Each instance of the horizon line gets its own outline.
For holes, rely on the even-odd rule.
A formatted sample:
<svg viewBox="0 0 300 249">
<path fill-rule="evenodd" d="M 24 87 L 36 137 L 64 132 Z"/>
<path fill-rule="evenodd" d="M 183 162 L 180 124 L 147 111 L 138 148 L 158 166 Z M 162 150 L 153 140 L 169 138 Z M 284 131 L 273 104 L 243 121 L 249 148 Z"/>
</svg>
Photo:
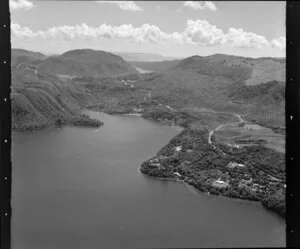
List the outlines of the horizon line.
<svg viewBox="0 0 300 249">
<path fill-rule="evenodd" d="M 255 57 L 236 55 L 232 54 L 220 53 L 215 53 L 208 55 L 203 55 L 195 54 L 188 56 L 183 57 L 171 56 L 155 53 L 140 52 L 136 52 L 116 51 L 111 51 L 98 49 L 84 48 L 78 48 L 67 50 L 63 52 L 57 54 L 53 53 L 45 52 L 30 50 L 23 48 L 17 48 L 11 47 L 11 50 L 16 49 L 25 50 L 31 52 L 42 53 L 43 55 L 50 56 L 55 56 L 55 55 L 59 56 L 69 51 L 78 50 L 84 50 L 103 51 L 109 53 L 130 53 L 155 55 L 158 55 L 164 57 L 170 57 L 175 59 L 173 60 L 179 59 L 183 59 L 195 56 L 207 57 L 215 55 L 223 55 L 239 57 L 250 58 L 256 59 L 263 58 L 274 58 L 283 59 L 287 57 L 285 56 L 280 57 L 278 56 L 267 56 Z"/>
</svg>

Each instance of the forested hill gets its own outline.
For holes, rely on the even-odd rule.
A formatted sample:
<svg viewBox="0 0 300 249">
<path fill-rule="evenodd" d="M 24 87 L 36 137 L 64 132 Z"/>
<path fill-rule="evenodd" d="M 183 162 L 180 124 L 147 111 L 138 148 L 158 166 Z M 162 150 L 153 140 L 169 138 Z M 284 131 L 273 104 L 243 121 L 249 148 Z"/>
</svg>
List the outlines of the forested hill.
<svg viewBox="0 0 300 249">
<path fill-rule="evenodd" d="M 22 64 L 37 64 L 43 60 L 46 59 L 47 56 L 39 52 L 34 52 L 22 49 L 12 49 L 11 60 L 12 67 L 16 67 L 21 65 Z"/>
<path fill-rule="evenodd" d="M 47 57 L 40 53 L 17 49 L 12 49 L 12 66 L 19 66 L 22 64 L 33 64 L 40 70 L 54 75 L 77 76 L 107 77 L 124 75 L 133 73 L 137 73 L 137 70 L 119 56 L 103 51 L 99 51 L 88 49 L 81 49 L 68 51 L 58 56 L 51 56 Z"/>
<path fill-rule="evenodd" d="M 36 52 L 30 51 L 23 49 L 12 49 L 12 57 L 13 59 L 17 57 L 24 56 L 31 57 L 29 58 L 36 59 L 45 59 L 47 56 L 39 52 Z"/>
<path fill-rule="evenodd" d="M 39 64 L 38 67 L 42 71 L 58 75 L 83 76 L 106 77 L 124 75 L 133 73 L 137 73 L 137 70 L 133 68 L 130 64 L 125 61 L 119 56 L 103 51 L 98 51 L 87 49 L 82 49 L 80 50 L 75 50 L 69 51 L 59 56 L 51 57 L 48 58 Z"/>
<path fill-rule="evenodd" d="M 228 75 L 237 79 L 246 79 L 246 85 L 254 85 L 268 82 L 273 80 L 285 82 L 285 58 L 274 58 L 268 57 L 256 58 L 252 58 L 221 54 L 215 54 L 210 56 L 200 56 L 196 55 L 180 60 L 149 62 L 144 62 L 140 61 L 130 62 L 133 66 L 146 70 L 159 72 L 163 72 L 176 69 L 190 70 L 191 71 L 197 72 L 202 75 L 219 76 L 223 76 Z"/>
<path fill-rule="evenodd" d="M 205 108 L 217 111 L 223 111 L 243 114 L 246 119 L 271 127 L 285 127 L 284 115 L 285 61 L 269 58 L 262 58 L 256 59 L 218 54 L 206 57 L 194 56 L 181 60 L 160 62 L 156 64 L 152 62 L 152 66 L 162 68 L 161 72 L 140 74 L 128 63 L 118 56 L 102 51 L 95 51 L 87 49 L 69 51 L 59 56 L 53 57 L 47 57 L 27 51 L 25 56 L 15 56 L 12 61 L 13 89 L 13 121 L 14 127 L 29 127 L 34 125 L 54 123 L 63 116 L 68 121 L 72 115 L 79 115 L 81 109 L 91 108 L 112 113 L 129 113 L 139 109 L 146 115 L 150 116 L 161 109 L 163 105 L 169 106 L 166 112 L 170 112 L 172 108 L 189 113 Z M 16 64 L 16 60 L 22 60 L 20 64 Z"/>
<path fill-rule="evenodd" d="M 181 60 L 166 60 L 162 61 L 151 62 L 145 61 L 129 61 L 129 63 L 135 67 L 140 68 L 144 70 L 149 71 L 161 72 L 169 70 L 175 67 L 180 61 Z"/>
<path fill-rule="evenodd" d="M 12 126 L 13 130 L 21 131 L 30 130 L 36 130 L 46 128 L 53 125 L 70 124 L 88 126 L 100 126 L 103 124 L 96 120 L 89 119 L 88 117 L 81 114 L 82 108 L 82 94 L 88 96 L 66 82 L 61 80 L 56 76 L 40 71 L 34 66 L 30 66 L 22 64 L 17 68 L 12 68 L 12 91 L 11 95 L 12 103 Z"/>
</svg>

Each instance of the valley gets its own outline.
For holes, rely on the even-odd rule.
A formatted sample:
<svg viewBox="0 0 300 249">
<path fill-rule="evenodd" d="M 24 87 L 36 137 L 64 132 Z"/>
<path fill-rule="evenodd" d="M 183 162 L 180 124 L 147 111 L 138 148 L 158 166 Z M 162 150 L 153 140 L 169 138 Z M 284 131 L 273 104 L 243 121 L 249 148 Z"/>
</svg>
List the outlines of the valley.
<svg viewBox="0 0 300 249">
<path fill-rule="evenodd" d="M 285 123 L 284 74 L 275 72 L 285 72 L 285 62 L 269 59 L 255 59 L 217 54 L 206 57 L 194 56 L 180 60 L 153 62 L 135 62 L 131 64 L 121 58 L 102 51 L 82 50 L 75 50 L 56 57 L 44 57 L 39 54 L 22 51 L 20 56 L 14 55 L 12 63 L 12 117 L 13 129 L 17 131 L 34 130 L 65 124 L 84 126 L 101 127 L 103 123 L 84 114 L 85 109 L 112 114 L 134 114 L 146 119 L 153 120 L 170 125 L 179 125 L 185 129 L 152 157 L 141 164 L 141 172 L 150 176 L 181 180 L 201 191 L 207 193 L 261 202 L 263 206 L 285 217 L 285 172 L 284 145 Z M 139 73 L 134 67 L 153 72 Z"/>
</svg>

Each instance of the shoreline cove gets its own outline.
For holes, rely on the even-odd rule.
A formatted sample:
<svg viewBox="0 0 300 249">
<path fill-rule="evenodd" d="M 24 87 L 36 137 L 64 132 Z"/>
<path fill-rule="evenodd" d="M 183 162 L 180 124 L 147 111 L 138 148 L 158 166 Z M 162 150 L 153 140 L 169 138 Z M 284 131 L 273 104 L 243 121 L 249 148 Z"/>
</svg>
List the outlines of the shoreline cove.
<svg viewBox="0 0 300 249">
<path fill-rule="evenodd" d="M 247 203 L 259 206 L 277 215 L 281 218 L 285 219 L 285 215 L 277 211 L 267 207 L 268 203 L 264 205 L 262 200 L 258 200 L 250 198 L 251 199 L 240 196 L 228 196 L 221 193 L 213 189 L 213 191 L 203 191 L 197 188 L 196 186 L 192 185 L 190 181 L 187 182 L 185 178 L 181 179 L 177 179 L 184 176 L 176 177 L 161 177 L 152 175 L 142 171 L 142 166 L 144 162 L 143 162 L 138 169 L 144 176 L 150 177 L 159 180 L 167 180 L 174 181 L 183 183 L 196 190 L 200 193 L 208 196 L 211 195 L 216 197 L 221 198 L 229 199 L 233 201 L 239 201 L 243 203 Z M 143 114 L 137 116 L 140 117 L 147 120 L 156 122 L 160 124 L 170 126 L 174 126 L 173 122 L 168 121 L 170 120 L 156 119 Z M 215 140 L 211 138 L 211 144 L 215 150 L 219 150 L 223 155 L 227 155 L 223 151 L 224 148 L 220 149 L 216 147 L 221 145 L 217 143 L 215 147 Z M 232 113 L 230 114 L 238 118 L 239 122 L 233 122 L 233 124 L 238 123 L 245 122 L 245 120 L 241 118 L 241 114 L 236 114 Z M 185 127 L 178 124 L 175 124 L 181 130 L 179 134 L 189 129 L 188 126 Z M 135 113 L 125 114 L 116 113 L 116 114 L 111 113 L 107 115 L 119 115 L 136 116 Z M 170 140 L 165 147 L 168 146 L 171 141 L 179 135 L 177 135 Z M 209 141 L 209 134 L 208 137 L 207 141 Z M 231 123 L 224 125 L 231 125 Z M 155 158 L 157 154 L 152 157 Z M 174 174 L 173 170 L 171 174 Z M 218 127 L 223 126 L 222 124 Z M 216 128 L 212 130 L 213 132 Z M 108 113 L 102 112 L 106 114 Z"/>
<path fill-rule="evenodd" d="M 196 186 L 191 184 L 193 182 L 191 181 L 186 181 L 187 177 L 185 177 L 182 179 L 177 179 L 184 176 L 174 177 L 175 178 L 169 177 L 159 177 L 149 174 L 144 169 L 144 173 L 142 170 L 144 162 L 139 168 L 139 169 L 142 173 L 143 174 L 156 179 L 161 180 L 166 179 L 173 180 L 178 182 L 182 182 L 192 187 L 203 194 L 210 195 L 219 196 L 227 199 L 245 201 L 250 203 L 250 202 L 254 204 L 264 208 L 274 213 L 274 212 L 280 217 L 284 219 L 285 219 L 285 211 L 278 210 L 277 207 L 273 208 L 274 207 L 269 207 L 269 203 L 264 199 L 258 198 L 260 199 L 252 199 L 253 197 L 252 196 L 249 200 L 249 197 L 245 198 L 244 196 L 236 196 L 238 195 L 229 196 L 220 192 L 214 190 L 214 191 L 209 191 L 207 192 L 197 188 Z M 224 148 L 220 149 L 214 145 L 214 144 L 211 138 L 212 136 L 211 132 L 212 132 L 218 129 L 218 128 L 208 132 L 208 144 L 212 145 L 215 150 L 220 150 L 220 152 L 224 155 L 228 155 L 222 151 Z M 217 127 L 227 126 L 238 123 L 242 123 L 246 121 L 245 120 L 241 118 L 241 114 L 231 114 L 233 115 L 239 119 L 239 122 L 235 122 L 231 124 L 220 125 Z M 254 167 L 255 170 L 261 171 L 261 172 L 266 174 L 270 179 L 281 182 L 282 181 L 278 179 L 273 177 L 267 173 L 263 170 L 256 168 L 252 165 L 249 164 L 248 167 Z M 162 122 L 159 120 L 155 120 L 155 121 L 163 124 L 172 125 L 168 122 Z M 183 127 L 179 125 L 179 127 L 183 129 L 182 132 L 183 132 L 188 129 L 187 127 Z M 165 147 L 169 145 L 173 138 L 174 139 L 173 137 Z M 173 175 L 176 171 L 171 170 L 171 171 Z M 159 151 L 156 156 L 152 157 L 152 159 L 157 157 Z M 141 117 L 143 118 L 150 119 L 143 116 Z M 151 117 L 150 120 L 154 120 Z M 221 144 L 216 144 L 219 145 Z M 221 146 L 224 147 L 226 146 Z"/>
<path fill-rule="evenodd" d="M 54 248 L 73 248 L 84 241 L 85 245 L 118 248 L 164 247 L 171 248 L 181 243 L 181 247 L 205 247 L 214 242 L 216 246 L 235 246 L 243 247 L 250 244 L 254 246 L 284 246 L 285 232 L 285 220 L 262 207 L 256 202 L 224 197 L 203 192 L 177 177 L 183 175 L 180 171 L 174 170 L 177 174 L 172 175 L 172 179 L 149 176 L 141 172 L 141 163 L 157 154 L 156 152 L 180 133 L 177 128 L 165 125 L 157 121 L 119 115 L 109 115 L 97 112 L 91 112 L 91 117 L 101 119 L 106 124 L 95 133 L 93 129 L 70 126 L 65 126 L 36 134 L 15 134 L 13 143 L 14 167 L 13 203 L 14 208 L 13 224 L 23 228 L 14 230 L 15 242 L 22 244 L 24 248 L 32 248 L 32 241 L 28 239 L 41 233 L 46 234 L 34 242 L 36 246 Z M 54 232 L 63 233 L 57 245 L 51 241 Z M 177 148 L 186 151 L 186 145 L 173 144 Z M 59 209 L 54 212 L 52 206 L 59 201 Z M 38 171 L 38 177 L 27 173 Z M 231 223 L 231 231 L 227 231 L 227 225 Z M 90 235 L 83 241 L 81 236 Z M 153 236 L 158 239 L 153 245 Z M 140 236 L 141 240 L 136 241 L 136 236 Z M 186 234 L 181 234 L 183 228 Z M 129 241 L 126 246 L 123 241 Z M 34 198 L 35 202 L 28 201 Z"/>
<path fill-rule="evenodd" d="M 159 180 L 169 180 L 183 183 L 205 195 L 210 195 L 217 196 L 228 199 L 233 200 L 238 200 L 243 202 L 245 201 L 251 203 L 255 203 L 255 205 L 266 208 L 262 204 L 260 200 L 251 200 L 243 198 L 236 196 L 228 196 L 221 193 L 217 191 L 203 191 L 195 186 L 195 184 L 193 185 L 191 181 L 186 181 L 186 177 L 182 176 L 178 177 L 157 177 L 142 171 L 143 164 L 149 160 L 141 163 L 140 167 L 138 169 L 139 172 L 148 177 Z M 149 121 L 153 121 L 163 125 L 171 126 L 180 128 L 180 134 L 188 130 L 189 130 L 188 125 L 183 126 L 175 123 L 168 120 L 164 120 L 156 119 L 141 113 L 107 113 L 103 111 L 96 111 L 87 109 L 82 111 L 85 114 L 89 114 L 90 112 L 103 113 L 107 115 L 116 116 L 129 116 L 142 118 Z M 215 146 L 214 136 L 210 137 L 209 133 L 205 141 L 210 141 L 209 145 L 213 146 L 216 151 L 220 149 Z M 61 126 L 53 125 L 47 128 L 47 130 L 54 128 L 57 128 L 65 126 L 73 126 L 75 125 L 66 124 Z M 170 139 L 165 147 L 169 145 L 172 140 L 178 136 L 178 135 Z M 13 132 L 20 133 L 29 133 L 33 131 L 24 131 L 26 132 L 18 131 Z M 151 158 L 155 158 L 159 152 L 164 148 L 160 148 L 156 154 Z M 224 154 L 223 150 L 220 150 L 222 154 Z M 90 128 L 84 126 L 82 128 Z M 210 133 L 216 129 L 209 131 Z M 183 177 L 181 180 L 177 178 Z M 269 211 L 273 211 L 271 208 L 271 210 L 267 208 Z M 32 132 L 38 132 L 38 130 Z M 215 144 L 219 146 L 221 144 Z M 229 123 L 225 125 L 230 125 Z M 101 128 L 101 126 L 96 129 Z M 231 114 L 235 116 L 237 115 Z M 239 120 L 242 122 L 243 120 Z M 172 174 L 174 173 L 172 170 Z M 90 119 L 90 115 L 89 116 Z"/>
</svg>

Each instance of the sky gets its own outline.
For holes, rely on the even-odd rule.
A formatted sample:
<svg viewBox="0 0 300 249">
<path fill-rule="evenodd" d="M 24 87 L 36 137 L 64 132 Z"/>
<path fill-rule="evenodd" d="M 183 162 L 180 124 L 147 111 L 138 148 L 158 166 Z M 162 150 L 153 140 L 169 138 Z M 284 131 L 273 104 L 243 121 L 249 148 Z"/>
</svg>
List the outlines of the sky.
<svg viewBox="0 0 300 249">
<path fill-rule="evenodd" d="M 286 1 L 280 1 L 56 1 L 10 0 L 11 22 L 11 40 L 13 48 L 21 48 L 33 51 L 37 51 L 47 54 L 58 54 L 74 49 L 88 48 L 98 50 L 121 52 L 131 52 L 154 53 L 166 56 L 185 57 L 196 55 L 204 56 L 219 53 L 250 57 L 285 57 L 285 11 Z"/>
</svg>

